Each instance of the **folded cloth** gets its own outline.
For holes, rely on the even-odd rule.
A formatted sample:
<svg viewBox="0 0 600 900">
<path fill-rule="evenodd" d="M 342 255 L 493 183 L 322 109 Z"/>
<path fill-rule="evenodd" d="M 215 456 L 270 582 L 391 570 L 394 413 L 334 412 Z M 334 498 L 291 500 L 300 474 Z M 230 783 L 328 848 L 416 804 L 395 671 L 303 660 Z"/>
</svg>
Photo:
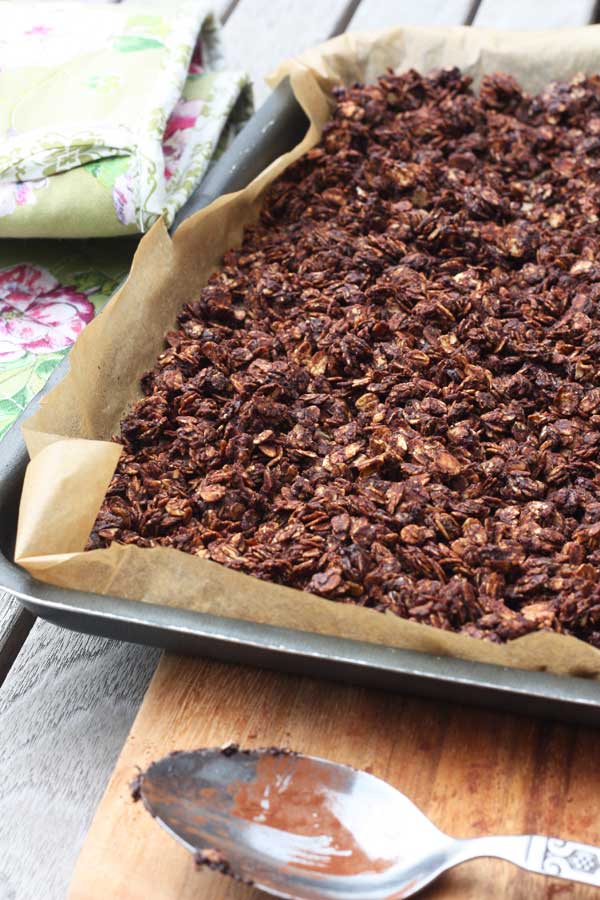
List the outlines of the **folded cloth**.
<svg viewBox="0 0 600 900">
<path fill-rule="evenodd" d="M 245 74 L 221 69 L 218 27 L 212 14 L 196 2 L 144 7 L 135 5 L 0 2 L 0 237 L 74 238 L 70 240 L 7 240 L 0 242 L 0 439 L 41 388 L 88 322 L 101 310 L 128 270 L 138 238 L 125 236 L 144 232 L 162 213 L 168 224 L 196 187 L 209 164 L 251 111 L 251 94 Z"/>
<path fill-rule="evenodd" d="M 24 2 L 0 2 L 0 237 L 95 237 L 144 232 L 162 214 L 168 223 L 192 193 L 224 139 L 249 114 L 251 103 L 249 83 L 244 73 L 222 69 L 218 26 L 212 13 L 199 2 L 172 2 L 149 7 L 133 4 Z"/>
</svg>

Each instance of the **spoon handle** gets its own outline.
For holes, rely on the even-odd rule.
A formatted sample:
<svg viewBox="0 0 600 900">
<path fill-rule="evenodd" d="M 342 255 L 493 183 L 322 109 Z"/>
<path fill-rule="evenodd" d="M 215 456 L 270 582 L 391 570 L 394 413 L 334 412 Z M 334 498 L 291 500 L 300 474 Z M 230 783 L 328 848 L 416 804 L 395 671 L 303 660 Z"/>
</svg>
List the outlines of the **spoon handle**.
<svg viewBox="0 0 600 900">
<path fill-rule="evenodd" d="M 567 841 L 557 838 L 536 835 L 530 837 L 530 847 L 526 857 L 525 867 L 533 871 L 584 883 L 600 887 L 600 848 L 573 841 Z"/>
<path fill-rule="evenodd" d="M 463 847 L 463 859 L 478 856 L 493 856 L 508 860 L 523 868 L 533 872 L 553 876 L 600 887 L 600 847 L 539 835 L 523 835 L 521 836 L 494 836 L 478 838 L 460 842 Z"/>
</svg>

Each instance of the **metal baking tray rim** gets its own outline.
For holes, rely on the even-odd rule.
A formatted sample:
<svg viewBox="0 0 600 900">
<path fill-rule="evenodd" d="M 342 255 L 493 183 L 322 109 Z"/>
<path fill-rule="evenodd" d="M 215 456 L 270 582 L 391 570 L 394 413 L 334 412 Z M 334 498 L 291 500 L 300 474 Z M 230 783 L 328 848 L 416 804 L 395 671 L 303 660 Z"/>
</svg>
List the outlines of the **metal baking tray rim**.
<svg viewBox="0 0 600 900">
<path fill-rule="evenodd" d="M 35 614 L 64 627 L 162 647 L 181 653 L 201 654 L 227 660 L 365 684 L 466 703 L 474 703 L 600 725 L 600 682 L 591 679 L 473 662 L 455 658 L 210 615 L 173 606 L 159 605 L 56 587 L 35 579 L 12 561 L 18 506 L 28 457 L 21 433 L 21 424 L 39 405 L 40 399 L 60 381 L 69 367 L 65 358 L 23 417 L 16 423 L 0 444 L 0 584 Z M 280 85 L 214 167 L 200 189 L 179 214 L 173 227 L 220 195 L 242 188 L 272 160 L 296 144 L 306 131 L 306 119 L 286 82 Z"/>
<path fill-rule="evenodd" d="M 557 688 L 566 682 L 578 684 L 577 702 L 596 704 L 600 698 L 600 685 L 590 679 L 554 675 L 544 672 L 503 667 L 485 663 L 475 663 L 460 659 L 298 630 L 281 628 L 238 619 L 231 619 L 174 607 L 109 597 L 104 595 L 90 595 L 112 605 L 127 607 L 122 611 L 78 606 L 77 611 L 85 617 L 114 621 L 119 618 L 124 624 L 145 626 L 151 624 L 178 635 L 202 636 L 248 647 L 271 650 L 284 655 L 300 655 L 306 658 L 321 659 L 325 650 L 330 663 L 350 662 L 360 667 L 376 666 L 382 670 L 397 670 L 399 664 L 413 675 L 426 680 L 443 680 L 469 687 L 486 675 L 487 686 L 499 692 L 518 693 L 525 697 L 546 697 L 549 681 L 555 682 Z M 73 613 L 72 604 L 46 598 L 40 599 L 19 590 L 7 588 L 31 610 L 40 605 L 57 612 Z M 519 674 L 527 675 L 527 685 L 518 685 L 515 680 Z M 178 621 L 160 621 L 166 613 L 171 618 L 177 617 Z M 139 615 L 133 614 L 137 606 Z"/>
</svg>

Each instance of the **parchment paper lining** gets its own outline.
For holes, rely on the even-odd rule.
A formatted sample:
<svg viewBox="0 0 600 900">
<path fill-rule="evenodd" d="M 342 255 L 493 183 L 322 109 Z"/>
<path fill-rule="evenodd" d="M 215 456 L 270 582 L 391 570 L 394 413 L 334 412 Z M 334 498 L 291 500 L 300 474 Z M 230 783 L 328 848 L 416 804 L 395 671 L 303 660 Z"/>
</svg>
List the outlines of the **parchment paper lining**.
<svg viewBox="0 0 600 900">
<path fill-rule="evenodd" d="M 281 65 L 268 81 L 273 85 L 289 74 L 293 89 L 312 123 L 303 141 L 265 170 L 246 190 L 222 198 L 181 225 L 172 241 L 160 220 L 140 243 L 128 281 L 103 312 L 81 335 L 71 354 L 71 370 L 23 429 L 32 460 L 27 470 L 18 525 L 16 561 L 40 579 L 56 585 L 347 638 L 526 669 L 545 669 L 557 674 L 583 675 L 600 679 L 600 651 L 574 638 L 551 633 L 535 633 L 500 646 L 362 608 L 333 602 L 289 588 L 267 583 L 174 549 L 113 545 L 108 549 L 82 552 L 121 450 L 109 441 L 127 407 L 140 395 L 139 378 L 153 364 L 182 304 L 195 297 L 228 248 L 240 244 L 244 227 L 257 219 L 264 190 L 283 170 L 317 142 L 331 109 L 331 89 L 334 84 L 372 81 L 389 66 L 399 71 L 412 67 L 424 72 L 436 67 L 457 65 L 477 82 L 483 73 L 498 70 L 510 72 L 530 91 L 537 91 L 553 79 L 600 71 L 600 30 L 593 27 L 542 32 L 499 32 L 466 28 L 442 29 L 402 28 L 369 34 L 344 35 Z"/>
</svg>

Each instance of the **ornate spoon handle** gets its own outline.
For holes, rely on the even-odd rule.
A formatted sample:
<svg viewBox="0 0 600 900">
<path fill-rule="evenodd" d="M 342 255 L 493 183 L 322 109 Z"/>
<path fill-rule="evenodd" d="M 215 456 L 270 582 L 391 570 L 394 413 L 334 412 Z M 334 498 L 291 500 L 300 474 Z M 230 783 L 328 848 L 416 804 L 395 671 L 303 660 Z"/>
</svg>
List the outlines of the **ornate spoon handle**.
<svg viewBox="0 0 600 900">
<path fill-rule="evenodd" d="M 600 847 L 539 835 L 521 835 L 519 836 L 492 836 L 459 841 L 459 861 L 481 856 L 490 856 L 506 859 L 525 869 L 537 873 L 549 875 L 600 887 Z"/>
<path fill-rule="evenodd" d="M 530 846 L 526 859 L 524 867 L 533 871 L 581 882 L 600 887 L 600 848 L 572 841 L 566 841 L 561 839 L 536 835 L 530 837 Z"/>
</svg>

